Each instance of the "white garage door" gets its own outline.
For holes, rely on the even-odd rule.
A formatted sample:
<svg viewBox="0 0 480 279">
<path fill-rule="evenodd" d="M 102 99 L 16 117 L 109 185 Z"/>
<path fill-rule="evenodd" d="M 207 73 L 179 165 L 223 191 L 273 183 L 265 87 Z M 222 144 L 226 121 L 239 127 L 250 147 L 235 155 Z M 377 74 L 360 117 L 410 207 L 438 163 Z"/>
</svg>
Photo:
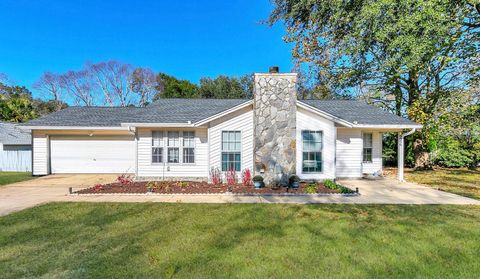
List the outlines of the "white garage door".
<svg viewBox="0 0 480 279">
<path fill-rule="evenodd" d="M 133 137 L 97 137 L 75 138 L 59 138 L 51 138 L 50 147 L 51 173 L 119 173 L 134 172 L 135 160 L 135 147 Z"/>
</svg>

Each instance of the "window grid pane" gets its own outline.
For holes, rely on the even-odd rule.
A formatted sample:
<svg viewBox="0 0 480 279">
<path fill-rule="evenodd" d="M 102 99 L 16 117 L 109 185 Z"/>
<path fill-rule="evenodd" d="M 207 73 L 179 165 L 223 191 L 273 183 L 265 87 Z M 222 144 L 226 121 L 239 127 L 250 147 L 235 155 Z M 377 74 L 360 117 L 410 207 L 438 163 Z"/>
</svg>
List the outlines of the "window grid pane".
<svg viewBox="0 0 480 279">
<path fill-rule="evenodd" d="M 304 173 L 313 172 L 322 172 L 322 153 L 323 143 L 322 141 L 323 135 L 321 131 L 302 131 L 303 154 L 302 155 L 302 170 Z"/>
<path fill-rule="evenodd" d="M 171 147 L 179 147 L 179 132 L 168 132 L 168 146 Z"/>
<path fill-rule="evenodd" d="M 222 171 L 226 171 L 230 170 L 241 171 L 241 131 L 222 131 L 222 161 L 221 165 Z"/>
<path fill-rule="evenodd" d="M 179 148 L 170 148 L 172 147 L 168 148 L 168 163 L 179 163 Z"/>
<path fill-rule="evenodd" d="M 158 148 L 154 147 L 153 149 L 152 147 L 152 162 L 155 163 L 162 163 L 163 161 L 163 148 Z"/>
<path fill-rule="evenodd" d="M 163 147 L 163 132 L 161 131 L 153 131 L 152 134 L 152 146 L 157 147 Z"/>
<path fill-rule="evenodd" d="M 183 163 L 194 163 L 194 148 L 184 148 L 183 151 Z"/>
</svg>

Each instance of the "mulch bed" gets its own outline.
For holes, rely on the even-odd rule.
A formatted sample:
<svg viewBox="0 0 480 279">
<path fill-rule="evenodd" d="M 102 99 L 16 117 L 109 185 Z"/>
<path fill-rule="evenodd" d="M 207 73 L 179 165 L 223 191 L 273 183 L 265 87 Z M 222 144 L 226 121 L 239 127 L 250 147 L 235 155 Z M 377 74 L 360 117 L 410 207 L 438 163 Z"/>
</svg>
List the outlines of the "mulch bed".
<svg viewBox="0 0 480 279">
<path fill-rule="evenodd" d="M 267 187 L 256 189 L 252 186 L 245 186 L 242 184 L 238 184 L 230 186 L 225 184 L 219 185 L 215 185 L 204 182 L 195 182 L 187 181 L 183 182 L 163 181 L 156 182 L 151 182 L 150 186 L 154 185 L 152 192 L 162 194 L 205 194 L 226 193 L 228 192 L 240 194 L 274 194 L 297 193 L 306 193 L 305 188 L 308 184 L 306 183 L 300 183 L 300 187 L 296 189 L 281 187 L 277 189 L 272 189 L 271 187 Z M 129 193 L 133 194 L 138 193 L 148 193 L 147 182 L 134 182 L 122 185 L 123 184 L 117 182 L 103 185 L 97 185 L 93 187 L 80 190 L 75 192 L 78 194 L 92 194 L 115 193 Z M 339 191 L 327 188 L 322 183 L 317 183 L 317 193 L 339 193 Z"/>
</svg>

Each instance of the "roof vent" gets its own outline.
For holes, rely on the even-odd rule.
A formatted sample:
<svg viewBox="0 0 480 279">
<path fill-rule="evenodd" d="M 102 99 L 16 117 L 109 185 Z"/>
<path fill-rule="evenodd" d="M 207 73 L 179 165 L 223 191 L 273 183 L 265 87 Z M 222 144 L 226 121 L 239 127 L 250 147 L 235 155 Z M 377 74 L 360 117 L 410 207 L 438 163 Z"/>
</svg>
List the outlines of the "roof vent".
<svg viewBox="0 0 480 279">
<path fill-rule="evenodd" d="M 277 66 L 273 66 L 269 67 L 269 73 L 279 73 L 279 67 Z"/>
</svg>

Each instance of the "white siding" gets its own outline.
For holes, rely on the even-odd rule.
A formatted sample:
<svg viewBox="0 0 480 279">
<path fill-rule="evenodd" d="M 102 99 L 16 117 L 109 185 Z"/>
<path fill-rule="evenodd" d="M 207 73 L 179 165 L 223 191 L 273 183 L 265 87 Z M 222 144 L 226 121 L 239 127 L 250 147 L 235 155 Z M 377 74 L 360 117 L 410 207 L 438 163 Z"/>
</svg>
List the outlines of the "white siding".
<svg viewBox="0 0 480 279">
<path fill-rule="evenodd" d="M 340 177 L 361 178 L 363 173 L 372 173 L 382 169 L 382 138 L 381 133 L 373 131 L 347 128 L 337 128 L 337 145 L 336 150 L 337 158 L 336 163 L 337 169 L 336 176 Z M 363 143 L 362 132 L 367 132 L 372 133 L 373 146 L 372 155 L 373 163 L 363 163 Z"/>
<path fill-rule="evenodd" d="M 33 175 L 45 175 L 49 174 L 49 165 L 48 158 L 49 154 L 48 147 L 48 137 L 45 133 L 34 131 L 32 131 L 33 145 Z"/>
<path fill-rule="evenodd" d="M 0 142 L 0 171 L 7 171 L 30 172 L 31 170 L 32 164 L 31 155 L 32 157 L 31 145 L 2 145 Z"/>
<path fill-rule="evenodd" d="M 253 172 L 253 163 L 254 159 L 253 150 L 253 110 L 249 107 L 248 107 L 212 122 L 209 129 L 210 149 L 210 167 L 218 168 L 221 169 L 221 143 L 222 131 L 241 131 L 241 169 L 243 170 L 248 168 Z"/>
<path fill-rule="evenodd" d="M 296 117 L 296 140 L 297 144 L 296 153 L 296 165 L 297 175 L 302 179 L 331 179 L 335 178 L 335 127 L 333 122 L 313 113 L 298 107 Z M 323 131 L 322 167 L 322 173 L 302 173 L 302 155 L 303 151 L 302 136 L 302 130 Z"/>
<path fill-rule="evenodd" d="M 159 129 L 149 129 L 144 128 L 138 129 L 137 152 L 138 163 L 137 168 L 138 168 L 137 175 L 141 177 L 156 177 L 161 178 L 165 177 L 206 178 L 208 177 L 208 153 L 207 130 L 206 128 L 191 129 L 181 129 L 173 128 L 169 129 L 165 128 Z M 152 131 L 164 131 L 164 139 L 166 139 L 167 131 L 180 131 L 180 143 L 182 138 L 182 131 L 195 131 L 195 163 L 191 164 L 176 163 L 152 163 Z M 166 149 L 166 141 L 164 141 L 164 156 L 163 161 L 166 162 L 166 158 L 167 154 Z M 182 160 L 182 149 L 180 144 L 180 163 Z"/>
<path fill-rule="evenodd" d="M 375 172 L 382 171 L 382 133 L 378 132 L 371 132 L 372 134 L 372 162 L 370 163 L 363 162 L 362 165 L 362 172 L 365 174 L 372 174 Z M 362 147 L 362 153 L 363 151 L 363 145 Z M 368 131 L 363 131 L 366 132 L 370 132 Z"/>
</svg>

